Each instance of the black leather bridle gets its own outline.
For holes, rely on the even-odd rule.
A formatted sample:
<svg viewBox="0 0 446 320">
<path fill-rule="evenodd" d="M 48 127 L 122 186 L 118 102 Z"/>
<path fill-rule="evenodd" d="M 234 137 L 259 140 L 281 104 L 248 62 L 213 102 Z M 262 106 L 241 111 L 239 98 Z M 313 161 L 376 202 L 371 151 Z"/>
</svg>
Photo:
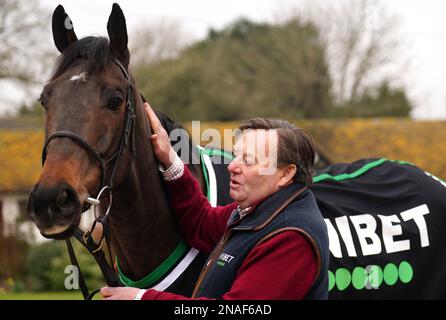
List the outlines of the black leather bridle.
<svg viewBox="0 0 446 320">
<path fill-rule="evenodd" d="M 113 155 L 106 159 L 102 158 L 97 151 L 82 138 L 73 132 L 67 131 L 57 131 L 51 134 L 46 141 L 43 147 L 42 154 L 42 166 L 45 162 L 49 143 L 54 139 L 59 137 L 70 138 L 84 149 L 95 159 L 100 166 L 101 174 L 101 182 L 97 196 L 98 199 L 103 189 L 108 188 L 111 195 L 114 185 L 114 178 L 121 158 L 127 148 L 129 149 L 130 165 L 131 165 L 135 151 L 135 123 L 136 119 L 135 108 L 135 103 L 133 93 L 133 86 L 128 72 L 118 59 L 111 59 L 120 69 L 130 84 L 127 90 L 125 108 L 124 129 L 121 136 L 119 148 Z M 85 232 L 77 228 L 73 235 L 94 257 L 102 272 L 107 285 L 115 287 L 121 285 L 113 267 L 109 264 L 102 248 L 102 245 L 105 240 L 108 248 L 110 263 L 113 264 L 113 259 L 111 255 L 111 248 L 107 218 L 107 214 L 102 217 L 96 217 L 92 227 L 89 231 Z M 79 272 L 79 283 L 84 299 L 91 300 L 100 289 L 95 290 L 90 293 L 87 287 L 74 252 L 73 248 L 69 239 L 66 242 L 71 263 L 77 267 Z M 99 244 L 96 244 L 91 235 L 97 223 L 101 223 L 103 230 Z M 106 184 L 106 172 L 107 166 L 114 161 L 110 177 Z M 91 205 L 87 203 L 82 207 L 82 212 L 87 211 Z"/>
</svg>

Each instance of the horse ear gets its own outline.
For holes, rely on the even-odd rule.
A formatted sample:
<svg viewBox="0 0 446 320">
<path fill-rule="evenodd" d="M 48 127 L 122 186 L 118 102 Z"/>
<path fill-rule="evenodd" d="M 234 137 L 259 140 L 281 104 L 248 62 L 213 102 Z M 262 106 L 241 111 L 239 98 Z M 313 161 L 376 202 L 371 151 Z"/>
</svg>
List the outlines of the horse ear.
<svg viewBox="0 0 446 320">
<path fill-rule="evenodd" d="M 112 54 L 116 55 L 121 62 L 127 67 L 129 63 L 129 51 L 127 47 L 128 41 L 126 22 L 123 12 L 118 4 L 114 3 L 112 9 L 107 25 L 107 29 L 110 41 L 110 50 Z"/>
<path fill-rule="evenodd" d="M 74 31 L 73 25 L 69 17 L 64 10 L 63 6 L 58 5 L 53 14 L 52 19 L 52 28 L 54 41 L 57 48 L 61 53 L 71 44 L 76 41 L 77 41 L 77 37 Z"/>
</svg>

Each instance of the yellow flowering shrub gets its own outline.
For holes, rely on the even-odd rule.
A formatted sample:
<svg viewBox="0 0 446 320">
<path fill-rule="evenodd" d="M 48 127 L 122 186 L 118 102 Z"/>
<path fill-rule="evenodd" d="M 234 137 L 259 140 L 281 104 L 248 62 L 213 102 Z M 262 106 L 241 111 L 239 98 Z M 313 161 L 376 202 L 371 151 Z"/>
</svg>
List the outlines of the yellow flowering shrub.
<svg viewBox="0 0 446 320">
<path fill-rule="evenodd" d="M 0 129 L 0 192 L 17 191 L 28 191 L 36 181 L 41 171 L 41 153 L 44 137 L 43 130 L 22 130 Z"/>
<path fill-rule="evenodd" d="M 446 121 L 416 121 L 406 118 L 380 118 L 378 119 L 332 119 L 291 121 L 296 125 L 309 131 L 315 140 L 319 150 L 323 151 L 332 162 L 349 162 L 368 157 L 385 157 L 390 159 L 408 161 L 441 178 L 446 180 Z M 44 138 L 43 130 L 22 130 L 0 129 L 0 192 L 17 191 L 28 191 L 36 181 L 41 171 L 41 152 Z M 224 129 L 237 129 L 239 122 L 201 122 L 199 128 L 202 134 L 207 129 L 213 129 L 218 131 L 223 140 Z M 183 123 L 187 130 L 191 133 L 191 123 Z M 200 144 L 205 145 L 211 143 L 202 137 Z M 232 146 L 229 142 L 225 148 L 231 150 Z M 213 141 L 215 146 L 219 141 Z"/>
</svg>

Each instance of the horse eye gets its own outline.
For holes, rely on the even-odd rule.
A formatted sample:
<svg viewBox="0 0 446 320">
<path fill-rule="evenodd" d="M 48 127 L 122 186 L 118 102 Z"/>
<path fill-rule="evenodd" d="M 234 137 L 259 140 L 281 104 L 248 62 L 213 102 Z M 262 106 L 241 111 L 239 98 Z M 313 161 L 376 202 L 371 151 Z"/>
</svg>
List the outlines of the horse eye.
<svg viewBox="0 0 446 320">
<path fill-rule="evenodd" d="M 119 109 L 119 108 L 122 103 L 122 99 L 118 97 L 116 97 L 112 98 L 109 102 L 108 106 L 111 110 L 115 110 Z"/>
<path fill-rule="evenodd" d="M 45 101 L 43 97 L 44 96 L 40 96 L 37 100 L 39 103 L 40 101 L 41 106 L 45 108 L 46 109 Z"/>
</svg>

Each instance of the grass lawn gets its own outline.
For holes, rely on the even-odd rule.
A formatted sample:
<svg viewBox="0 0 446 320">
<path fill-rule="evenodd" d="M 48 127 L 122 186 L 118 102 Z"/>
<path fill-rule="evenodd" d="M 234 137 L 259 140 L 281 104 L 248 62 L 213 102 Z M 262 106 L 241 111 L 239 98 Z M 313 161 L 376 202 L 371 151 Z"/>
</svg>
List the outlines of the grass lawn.
<svg viewBox="0 0 446 320">
<path fill-rule="evenodd" d="M 14 293 L 0 294 L 0 300 L 83 300 L 82 294 L 78 291 L 71 292 L 34 292 Z M 100 300 L 100 295 L 99 293 L 95 296 L 94 300 Z"/>
</svg>

